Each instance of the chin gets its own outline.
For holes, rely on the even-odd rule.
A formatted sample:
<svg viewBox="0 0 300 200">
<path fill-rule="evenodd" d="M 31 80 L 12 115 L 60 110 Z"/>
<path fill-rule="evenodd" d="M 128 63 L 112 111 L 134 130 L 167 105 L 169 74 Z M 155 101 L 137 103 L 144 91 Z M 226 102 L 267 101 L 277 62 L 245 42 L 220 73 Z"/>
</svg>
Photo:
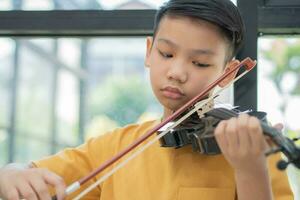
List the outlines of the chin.
<svg viewBox="0 0 300 200">
<path fill-rule="evenodd" d="M 160 96 L 156 95 L 157 98 L 161 105 L 166 109 L 173 111 L 175 111 L 182 107 L 187 101 L 186 99 L 176 100 L 169 99 L 162 96 Z"/>
<path fill-rule="evenodd" d="M 164 107 L 170 110 L 175 111 L 182 107 L 184 104 L 179 102 L 172 102 L 168 101 L 163 103 Z"/>
</svg>

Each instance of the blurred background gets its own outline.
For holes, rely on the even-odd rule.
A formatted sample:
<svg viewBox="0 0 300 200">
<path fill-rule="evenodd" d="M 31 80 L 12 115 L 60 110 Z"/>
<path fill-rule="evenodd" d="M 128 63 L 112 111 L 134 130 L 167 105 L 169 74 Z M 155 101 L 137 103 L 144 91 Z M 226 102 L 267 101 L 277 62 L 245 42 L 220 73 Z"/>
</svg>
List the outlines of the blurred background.
<svg viewBox="0 0 300 200">
<path fill-rule="evenodd" d="M 0 89 L 0 166 L 10 162 L 28 162 L 55 153 L 66 146 L 76 146 L 91 137 L 96 136 L 117 127 L 159 117 L 161 113 L 161 109 L 152 94 L 148 78 L 148 70 L 144 67 L 145 43 L 146 36 L 151 34 L 154 11 L 166 0 L 0 0 Z M 300 122 L 299 118 L 300 104 L 300 31 L 291 25 L 290 18 L 279 21 L 271 17 L 289 12 L 293 16 L 300 16 L 300 3 L 292 0 L 286 1 L 284 5 L 275 0 L 257 4 L 257 9 L 244 0 L 235 2 L 241 9 L 248 7 L 253 16 L 249 15 L 244 9 L 243 16 L 256 22 L 255 27 L 248 21 L 248 29 L 251 35 L 245 46 L 250 48 L 250 52 L 244 49 L 239 57 L 251 56 L 258 59 L 258 66 L 255 72 L 250 75 L 251 81 L 246 79 L 226 93 L 228 102 L 243 106 L 247 105 L 251 108 L 266 111 L 270 122 L 274 124 L 280 122 L 285 123 L 285 134 L 292 138 L 300 135 Z M 300 199 L 300 172 L 291 165 L 288 170 L 290 180 L 297 199 Z M 79 20 L 86 16 L 87 25 Z M 50 21 L 37 21 L 39 17 Z M 70 24 L 63 21 L 72 19 Z M 281 13 L 274 14 L 279 8 Z"/>
</svg>

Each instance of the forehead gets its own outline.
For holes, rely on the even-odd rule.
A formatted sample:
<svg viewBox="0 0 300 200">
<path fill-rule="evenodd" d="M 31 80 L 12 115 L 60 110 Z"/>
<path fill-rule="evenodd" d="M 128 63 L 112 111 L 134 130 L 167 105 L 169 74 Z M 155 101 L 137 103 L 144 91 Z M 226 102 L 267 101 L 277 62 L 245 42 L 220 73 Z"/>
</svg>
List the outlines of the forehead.
<svg viewBox="0 0 300 200">
<path fill-rule="evenodd" d="M 168 34 L 172 34 L 172 31 L 177 31 L 174 33 L 177 33 L 184 32 L 187 37 L 192 36 L 196 34 L 200 34 L 206 32 L 213 33 L 212 36 L 217 37 L 224 40 L 225 41 L 226 39 L 221 30 L 218 26 L 211 23 L 207 21 L 190 17 L 185 16 L 181 16 L 165 15 L 161 20 L 158 27 L 156 31 L 156 35 L 159 34 L 163 34 L 168 31 Z"/>
<path fill-rule="evenodd" d="M 193 49 L 208 49 L 213 51 L 219 54 L 223 54 L 222 50 L 223 51 L 227 51 L 227 43 L 219 28 L 215 25 L 209 22 L 203 20 L 186 17 L 181 17 L 165 16 L 161 21 L 155 36 L 155 40 L 158 41 L 162 38 L 165 39 L 170 40 L 178 45 L 179 47 Z"/>
</svg>

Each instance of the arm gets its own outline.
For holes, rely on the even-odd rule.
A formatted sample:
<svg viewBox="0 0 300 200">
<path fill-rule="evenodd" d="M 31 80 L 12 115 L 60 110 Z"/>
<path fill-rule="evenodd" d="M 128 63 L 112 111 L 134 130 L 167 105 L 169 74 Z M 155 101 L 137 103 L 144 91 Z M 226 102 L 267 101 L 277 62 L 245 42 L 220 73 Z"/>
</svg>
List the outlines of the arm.
<svg viewBox="0 0 300 200">
<path fill-rule="evenodd" d="M 95 149 L 101 150 L 101 139 L 92 139 L 84 144 L 76 148 L 69 148 L 65 149 L 57 154 L 32 163 L 38 168 L 42 168 L 47 169 L 55 173 L 63 178 L 67 187 L 76 181 L 89 174 L 95 167 L 94 162 L 91 158 L 91 151 L 95 151 Z M 76 191 L 67 196 L 66 199 L 71 199 L 75 198 L 78 194 L 88 186 L 94 183 L 95 179 L 89 181 L 81 187 Z M 89 193 L 85 196 L 85 199 L 99 199 L 101 192 L 100 186 L 94 190 Z M 56 194 L 54 190 L 50 190 L 52 195 Z"/>
<path fill-rule="evenodd" d="M 64 195 L 65 185 L 62 178 L 51 172 L 45 169 L 39 169 L 35 168 L 30 164 L 20 164 L 12 163 L 0 169 L 0 198 L 7 199 L 22 199 L 20 198 L 29 199 L 52 199 L 48 190 L 48 184 L 56 188 L 57 195 L 58 199 L 63 199 Z"/>
<path fill-rule="evenodd" d="M 235 174 L 235 178 L 237 187 L 237 195 L 239 200 L 258 199 L 256 200 L 262 199 L 269 200 L 273 199 L 271 184 L 267 168 L 263 170 L 259 170 L 251 173 L 236 172 Z"/>
<path fill-rule="evenodd" d="M 101 146 L 100 140 L 89 140 L 87 143 L 76 148 L 70 148 L 62 151 L 55 155 L 47 157 L 41 160 L 33 162 L 32 164 L 18 164 L 12 163 L 0 169 L 0 199 L 18 199 L 22 198 L 29 199 L 51 199 L 51 195 L 57 194 L 58 199 L 63 199 L 66 186 L 80 179 L 93 169 L 93 165 L 90 157 L 90 148 L 95 149 L 99 145 Z M 87 195 L 89 199 L 95 199 L 100 197 L 99 190 L 95 190 Z M 79 191 L 66 198 L 70 199 L 77 195 Z"/>
<path fill-rule="evenodd" d="M 271 200 L 273 199 L 271 183 L 268 172 L 267 159 L 264 154 L 267 148 L 267 145 L 260 126 L 259 122 L 255 117 L 251 117 L 243 114 L 236 118 L 221 122 L 215 130 L 215 135 L 220 148 L 226 159 L 234 169 L 237 188 L 237 195 L 239 200 Z"/>
</svg>

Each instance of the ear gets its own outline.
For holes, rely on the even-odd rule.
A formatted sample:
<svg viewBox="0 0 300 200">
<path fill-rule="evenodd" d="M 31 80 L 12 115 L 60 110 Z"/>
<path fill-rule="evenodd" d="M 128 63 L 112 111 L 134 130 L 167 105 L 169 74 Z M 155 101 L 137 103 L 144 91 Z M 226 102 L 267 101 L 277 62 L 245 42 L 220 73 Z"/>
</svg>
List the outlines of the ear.
<svg viewBox="0 0 300 200">
<path fill-rule="evenodd" d="M 220 87 L 224 87 L 225 86 L 234 79 L 238 71 L 238 69 L 232 73 L 221 82 L 219 84 Z M 236 60 L 232 60 L 227 63 L 225 67 L 224 72 L 225 73 L 231 70 L 236 66 L 241 63 L 239 62 L 241 61 L 234 59 Z"/>
<path fill-rule="evenodd" d="M 153 37 L 147 37 L 146 40 L 146 52 L 145 59 L 144 63 L 146 67 L 149 67 L 150 66 L 150 62 L 149 61 L 152 47 L 153 43 Z"/>
</svg>

